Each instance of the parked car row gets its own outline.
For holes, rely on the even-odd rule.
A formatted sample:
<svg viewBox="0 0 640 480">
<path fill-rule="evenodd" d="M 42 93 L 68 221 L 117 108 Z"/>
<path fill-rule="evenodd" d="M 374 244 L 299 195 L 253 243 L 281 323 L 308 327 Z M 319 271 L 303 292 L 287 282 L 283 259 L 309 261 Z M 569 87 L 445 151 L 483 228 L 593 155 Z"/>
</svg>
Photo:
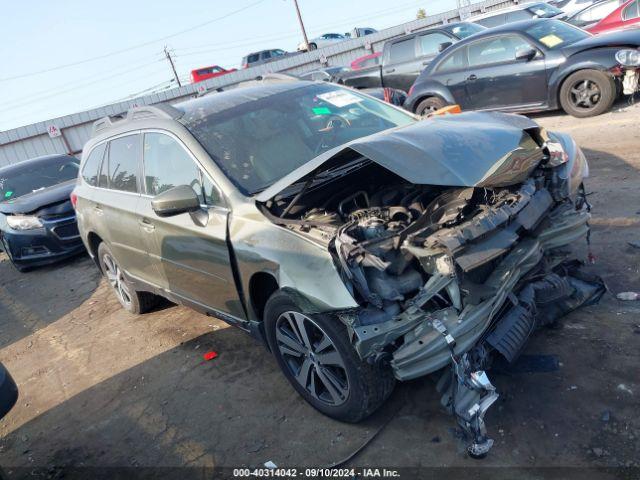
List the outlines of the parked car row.
<svg viewBox="0 0 640 480">
<path fill-rule="evenodd" d="M 637 90 L 640 65 L 640 32 L 621 32 L 595 37 L 558 19 L 524 21 L 493 28 L 463 40 L 439 55 L 420 75 L 410 90 L 405 108 L 420 114 L 447 104 L 457 103 L 464 109 L 482 110 L 489 109 L 524 112 L 561 108 L 574 117 L 594 116 L 608 111 L 620 93 L 632 93 Z"/>
</svg>

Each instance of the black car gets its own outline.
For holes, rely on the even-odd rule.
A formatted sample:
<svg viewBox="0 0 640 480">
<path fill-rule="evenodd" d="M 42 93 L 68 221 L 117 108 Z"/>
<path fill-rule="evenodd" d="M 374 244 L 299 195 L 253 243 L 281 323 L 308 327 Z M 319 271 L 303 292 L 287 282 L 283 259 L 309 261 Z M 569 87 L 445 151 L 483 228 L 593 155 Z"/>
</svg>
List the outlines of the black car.
<svg viewBox="0 0 640 480">
<path fill-rule="evenodd" d="M 0 420 L 12 409 L 16 402 L 18 397 L 18 390 L 14 380 L 5 367 L 0 362 Z"/>
<path fill-rule="evenodd" d="M 381 58 L 380 64 L 354 71 L 337 74 L 338 82 L 350 87 L 361 89 L 366 88 L 392 88 L 407 91 L 424 68 L 441 52 L 460 40 L 485 30 L 482 26 L 466 22 L 456 22 L 426 29 L 421 31 L 401 36 L 385 42 Z"/>
<path fill-rule="evenodd" d="M 575 117 L 587 117 L 607 112 L 620 93 L 630 94 L 637 90 L 640 60 L 637 49 L 640 45 L 640 30 L 620 32 L 595 37 L 584 31 L 561 21 L 550 19 L 539 19 L 515 23 L 491 29 L 459 42 L 437 57 L 421 74 L 412 87 L 404 107 L 413 112 L 423 114 L 450 104 L 458 104 L 465 110 L 495 110 L 525 112 L 556 109 L 560 107 Z"/>
<path fill-rule="evenodd" d="M 28 160 L 15 164 L 0 168 L 0 239 L 2 246 L 10 260 L 20 272 L 28 268 L 48 264 L 77 254 L 85 250 L 78 233 L 75 212 L 71 203 L 70 195 L 77 181 L 79 161 L 74 157 L 67 155 L 49 155 Z"/>
</svg>

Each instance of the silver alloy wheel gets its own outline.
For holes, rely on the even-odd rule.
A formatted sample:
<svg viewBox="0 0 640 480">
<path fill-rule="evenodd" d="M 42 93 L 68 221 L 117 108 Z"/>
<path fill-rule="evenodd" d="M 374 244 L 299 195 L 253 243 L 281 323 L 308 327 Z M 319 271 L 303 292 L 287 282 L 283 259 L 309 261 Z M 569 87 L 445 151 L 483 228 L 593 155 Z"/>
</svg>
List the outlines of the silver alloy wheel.
<svg viewBox="0 0 640 480">
<path fill-rule="evenodd" d="M 581 80 L 572 86 L 570 90 L 570 99 L 574 106 L 574 107 L 589 110 L 595 108 L 600 101 L 601 97 L 601 91 L 597 84 L 591 80 Z"/>
<path fill-rule="evenodd" d="M 281 314 L 276 323 L 276 340 L 279 351 L 290 372 L 299 384 L 315 399 L 330 406 L 337 406 L 343 404 L 349 396 L 349 386 L 345 364 L 335 345 L 323 329 L 309 317 L 297 312 L 290 311 Z"/>
<path fill-rule="evenodd" d="M 129 306 L 131 303 L 131 296 L 127 285 L 126 284 L 123 273 L 113 258 L 108 254 L 103 254 L 103 262 L 106 271 L 105 273 L 110 284 L 119 299 L 124 305 Z"/>
</svg>

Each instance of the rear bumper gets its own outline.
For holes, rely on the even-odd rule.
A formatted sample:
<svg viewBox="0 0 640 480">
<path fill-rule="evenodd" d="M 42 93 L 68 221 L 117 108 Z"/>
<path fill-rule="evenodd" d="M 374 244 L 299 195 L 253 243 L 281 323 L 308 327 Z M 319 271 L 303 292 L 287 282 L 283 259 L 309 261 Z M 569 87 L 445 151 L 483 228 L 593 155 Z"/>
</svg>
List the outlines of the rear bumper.
<svg viewBox="0 0 640 480">
<path fill-rule="evenodd" d="M 23 267 L 31 267 L 47 265 L 82 253 L 85 249 L 79 234 L 75 216 L 71 216 L 52 220 L 42 220 L 43 228 L 21 231 L 10 229 L 2 230 L 2 241 L 3 247 L 15 265 Z"/>
</svg>

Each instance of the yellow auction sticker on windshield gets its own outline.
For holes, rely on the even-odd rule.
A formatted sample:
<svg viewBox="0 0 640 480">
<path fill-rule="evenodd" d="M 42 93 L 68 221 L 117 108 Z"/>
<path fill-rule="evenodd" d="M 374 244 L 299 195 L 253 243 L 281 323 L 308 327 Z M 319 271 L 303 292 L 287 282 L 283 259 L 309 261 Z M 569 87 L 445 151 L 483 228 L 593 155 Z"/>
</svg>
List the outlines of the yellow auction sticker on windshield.
<svg viewBox="0 0 640 480">
<path fill-rule="evenodd" d="M 361 102 L 363 100 L 355 95 L 347 91 L 341 90 L 337 90 L 330 92 L 326 93 L 317 95 L 317 97 L 339 108 L 355 103 Z"/>
<path fill-rule="evenodd" d="M 563 43 L 563 39 L 554 34 L 550 34 L 546 36 L 541 38 L 540 37 L 540 42 L 544 44 L 546 46 L 550 48 L 551 48 L 560 44 Z"/>
</svg>

